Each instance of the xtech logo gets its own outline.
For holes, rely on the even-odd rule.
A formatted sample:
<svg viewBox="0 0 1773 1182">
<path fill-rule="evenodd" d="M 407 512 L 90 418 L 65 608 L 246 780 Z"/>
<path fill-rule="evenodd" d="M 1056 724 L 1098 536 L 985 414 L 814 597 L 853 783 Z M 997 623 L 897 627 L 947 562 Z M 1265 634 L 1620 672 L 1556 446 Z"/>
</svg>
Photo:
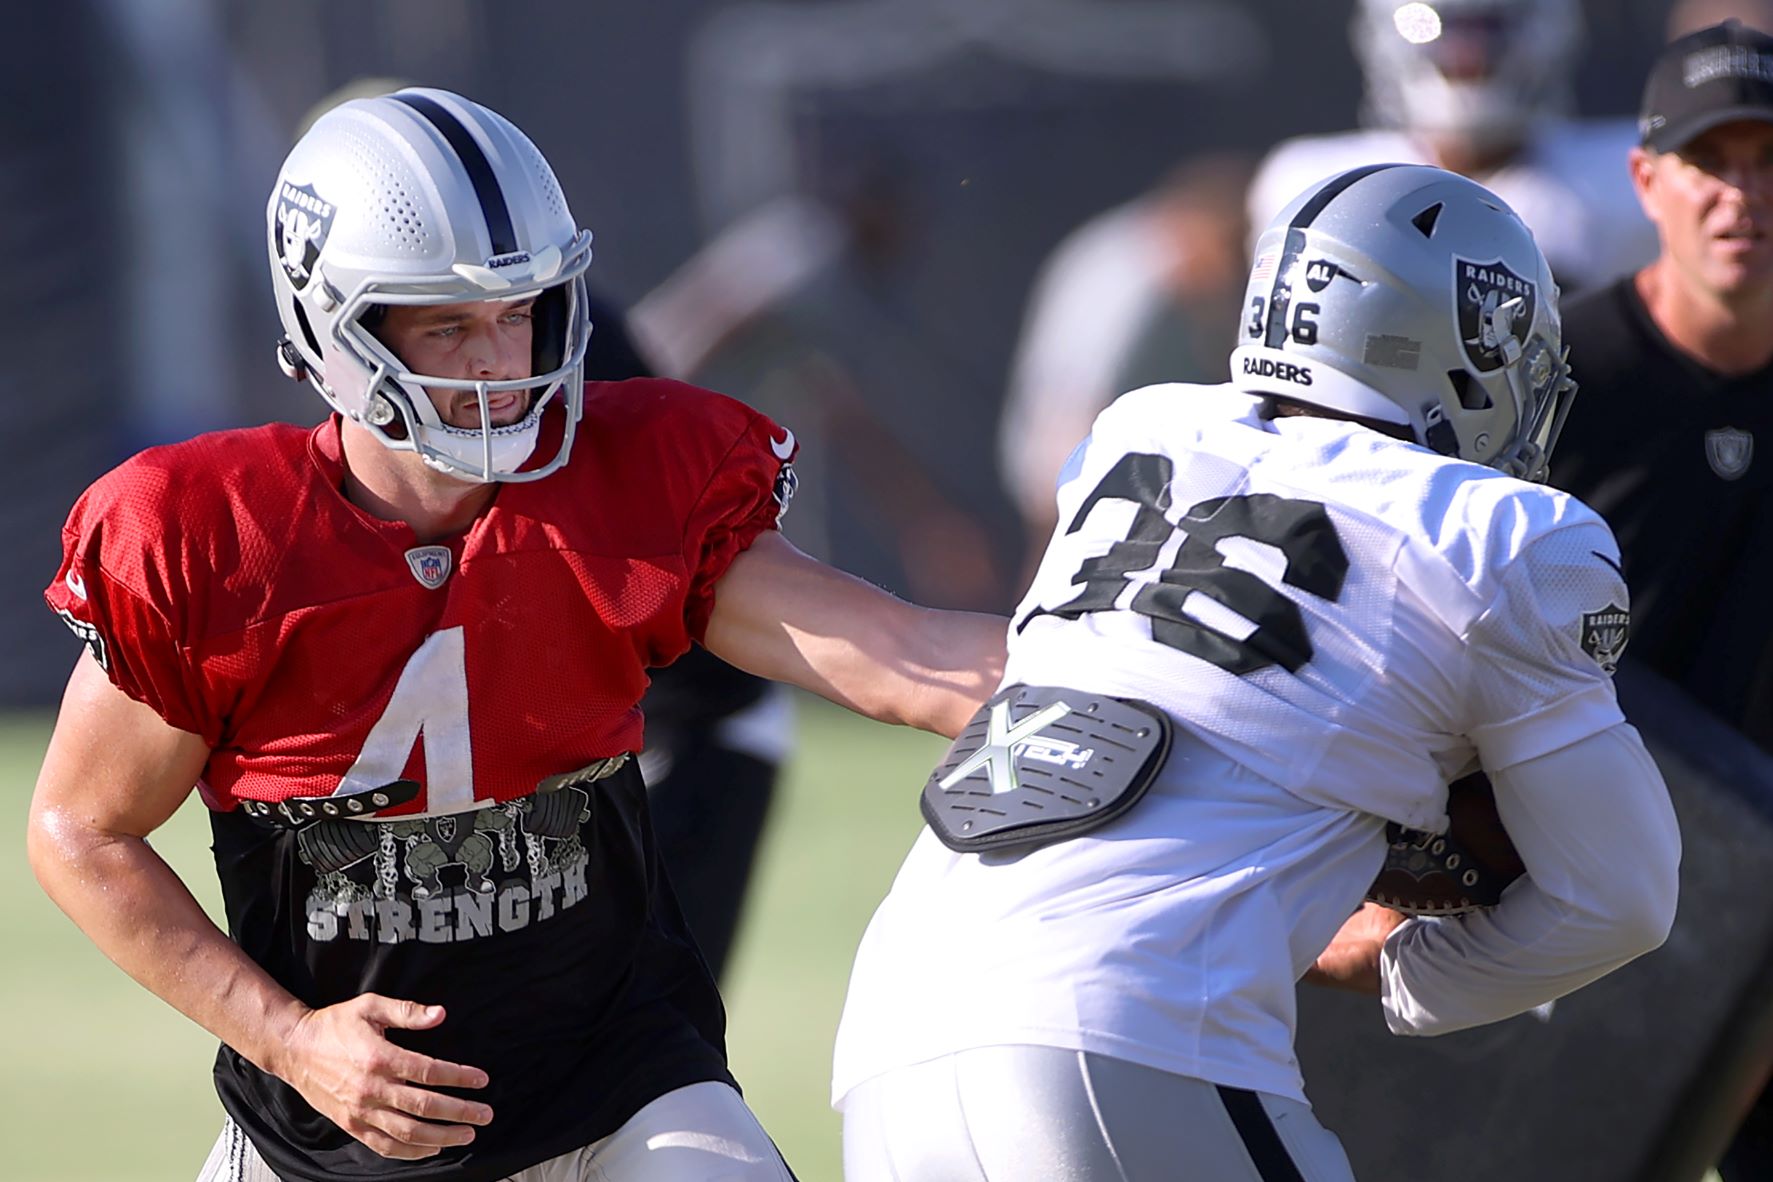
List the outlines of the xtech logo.
<svg viewBox="0 0 1773 1182">
<path fill-rule="evenodd" d="M 1243 373 L 1250 376 L 1268 377 L 1304 386 L 1311 386 L 1313 382 L 1312 372 L 1308 366 L 1287 362 L 1280 362 L 1267 358 L 1245 357 L 1242 363 Z"/>
</svg>

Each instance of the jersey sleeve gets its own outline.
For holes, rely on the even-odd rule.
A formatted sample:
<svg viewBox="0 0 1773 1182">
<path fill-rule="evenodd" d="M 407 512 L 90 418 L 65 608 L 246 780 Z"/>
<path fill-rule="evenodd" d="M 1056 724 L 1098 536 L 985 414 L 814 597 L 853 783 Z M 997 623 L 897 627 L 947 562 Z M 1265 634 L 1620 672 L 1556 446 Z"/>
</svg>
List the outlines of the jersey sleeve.
<svg viewBox="0 0 1773 1182">
<path fill-rule="evenodd" d="M 730 445 L 718 459 L 703 491 L 690 510 L 684 537 L 684 561 L 691 575 L 685 605 L 685 622 L 691 637 L 701 642 L 714 606 L 716 585 L 732 563 L 763 531 L 776 529 L 798 486 L 792 462 L 799 447 L 792 432 L 763 415 L 731 400 L 722 399 L 713 416 L 720 428 L 729 431 Z"/>
<path fill-rule="evenodd" d="M 173 727 L 203 736 L 213 746 L 219 742 L 221 725 L 202 676 L 180 634 L 177 598 L 185 580 L 179 563 L 146 523 L 164 520 L 155 510 L 152 481 L 127 465 L 101 479 L 76 504 L 63 531 L 63 555 L 59 569 L 44 593 L 47 604 L 87 646 L 114 684 L 133 699 L 145 703 Z"/>
<path fill-rule="evenodd" d="M 1483 766 L 1493 772 L 1554 751 L 1624 721 L 1610 679 L 1629 637 L 1629 597 L 1621 570 L 1618 547 L 1608 527 L 1591 514 L 1532 539 L 1502 573 L 1499 592 L 1471 628 L 1470 711 L 1466 731 L 1479 752 Z"/>
</svg>

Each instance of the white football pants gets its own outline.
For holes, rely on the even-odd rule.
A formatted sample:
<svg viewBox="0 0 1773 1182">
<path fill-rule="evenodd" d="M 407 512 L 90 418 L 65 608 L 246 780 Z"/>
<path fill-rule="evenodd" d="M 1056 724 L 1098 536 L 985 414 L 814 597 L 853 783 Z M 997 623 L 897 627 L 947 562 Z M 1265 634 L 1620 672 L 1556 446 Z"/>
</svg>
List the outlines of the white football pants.
<svg viewBox="0 0 1773 1182">
<path fill-rule="evenodd" d="M 610 1136 L 512 1175 L 508 1182 L 792 1182 L 792 1176 L 774 1145 L 734 1088 L 711 1080 L 674 1090 L 646 1105 Z M 199 1176 L 198 1182 L 280 1182 L 230 1119 Z"/>
<path fill-rule="evenodd" d="M 846 1182 L 1354 1182 L 1348 1159 L 1338 1139 L 1318 1123 L 1307 1105 L 1266 1094 L 1230 1088 L 1104 1056 L 1040 1046 L 998 1046 L 973 1049 L 887 1073 L 858 1086 L 843 1101 Z"/>
</svg>

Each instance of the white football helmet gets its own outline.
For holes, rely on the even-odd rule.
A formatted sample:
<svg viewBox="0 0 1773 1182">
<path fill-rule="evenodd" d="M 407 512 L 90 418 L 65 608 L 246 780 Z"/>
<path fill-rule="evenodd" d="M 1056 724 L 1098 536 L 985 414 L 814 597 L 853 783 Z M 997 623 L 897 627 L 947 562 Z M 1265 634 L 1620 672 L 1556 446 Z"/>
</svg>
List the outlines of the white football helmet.
<svg viewBox="0 0 1773 1182">
<path fill-rule="evenodd" d="M 1585 30 L 1579 0 L 1358 0 L 1350 33 L 1365 79 L 1364 117 L 1369 124 L 1452 135 L 1488 145 L 1518 143 L 1534 120 L 1569 109 L 1577 60 Z"/>
<path fill-rule="evenodd" d="M 1258 239 L 1231 376 L 1236 387 L 1410 428 L 1416 440 L 1443 454 L 1458 456 L 1529 480 L 1542 481 L 1575 391 L 1561 337 L 1557 286 L 1530 231 L 1504 202 L 1478 183 L 1439 168 L 1385 163 L 1347 171 L 1313 186 L 1289 204 Z"/>
<path fill-rule="evenodd" d="M 500 114 L 447 91 L 413 88 L 343 103 L 322 115 L 292 149 L 279 174 L 267 210 L 271 276 L 286 336 L 279 344 L 280 363 L 293 378 L 305 376 L 336 411 L 362 424 L 388 448 L 415 451 L 432 467 L 470 482 L 538 480 L 566 462 L 582 407 L 584 357 L 590 328 L 582 276 L 591 259 L 591 233 L 577 228 L 550 165 L 526 136 Z M 479 381 L 414 373 L 377 338 L 372 327 L 388 305 L 436 305 L 478 300 L 508 301 L 535 295 L 533 376 L 512 380 Z M 481 399 L 481 426 L 464 430 L 443 423 L 424 387 L 475 390 Z M 531 390 L 528 414 L 508 427 L 489 426 L 487 397 L 504 390 Z M 532 461 L 545 427 L 559 445 L 544 462 Z"/>
</svg>

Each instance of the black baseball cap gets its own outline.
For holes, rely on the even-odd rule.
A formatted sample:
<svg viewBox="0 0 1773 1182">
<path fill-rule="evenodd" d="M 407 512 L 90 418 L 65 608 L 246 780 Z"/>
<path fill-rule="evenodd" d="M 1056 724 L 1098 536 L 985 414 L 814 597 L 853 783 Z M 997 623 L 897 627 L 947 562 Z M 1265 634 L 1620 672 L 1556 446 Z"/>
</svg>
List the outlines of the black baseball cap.
<svg viewBox="0 0 1773 1182">
<path fill-rule="evenodd" d="M 1655 61 L 1645 87 L 1639 122 L 1642 146 L 1658 151 L 1675 151 L 1709 129 L 1738 120 L 1773 122 L 1773 36 L 1731 20 L 1687 34 L 1669 44 Z"/>
</svg>

